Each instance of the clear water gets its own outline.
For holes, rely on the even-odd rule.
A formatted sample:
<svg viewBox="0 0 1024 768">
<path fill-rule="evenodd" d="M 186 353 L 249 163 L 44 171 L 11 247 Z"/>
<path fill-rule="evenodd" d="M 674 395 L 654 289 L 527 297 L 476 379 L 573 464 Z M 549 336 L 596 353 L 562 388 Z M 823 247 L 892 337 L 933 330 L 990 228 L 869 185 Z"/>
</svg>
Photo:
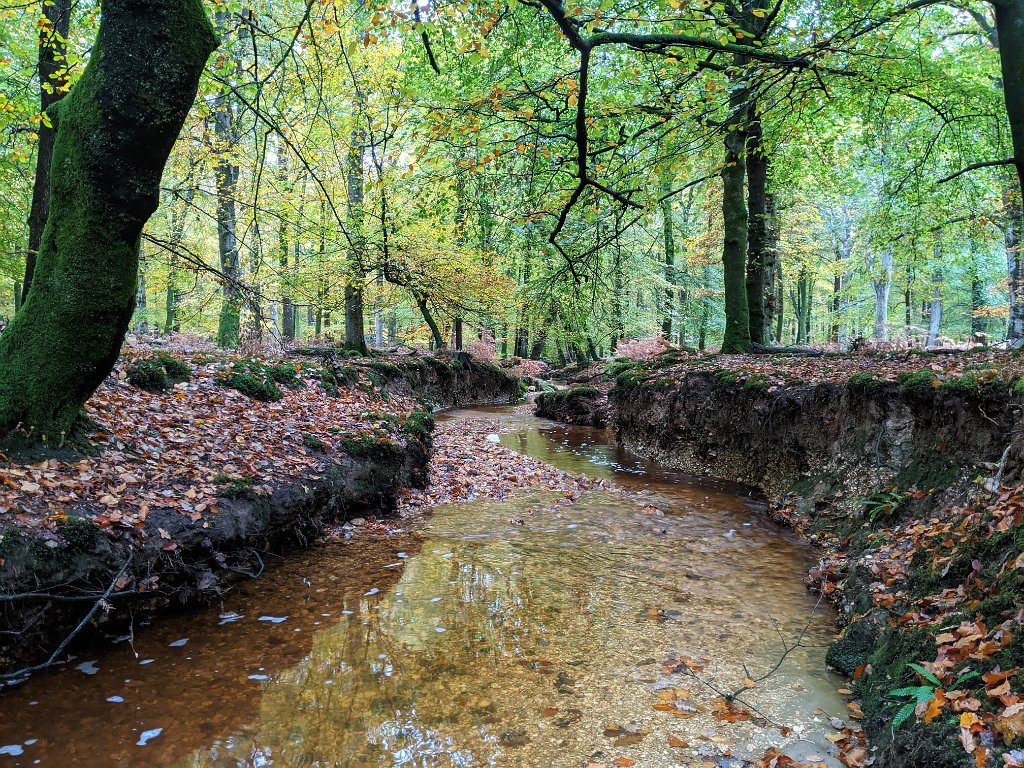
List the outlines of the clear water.
<svg viewBox="0 0 1024 768">
<path fill-rule="evenodd" d="M 633 759 L 635 766 L 730 765 L 779 744 L 794 756 L 828 755 L 829 716 L 845 714 L 836 679 L 823 672 L 824 646 L 833 634 L 834 615 L 805 591 L 801 579 L 814 554 L 758 514 L 758 503 L 744 489 L 660 470 L 610 447 L 599 431 L 555 425 L 502 408 L 459 412 L 446 418 L 493 421 L 505 444 L 568 470 L 614 479 L 627 493 L 590 491 L 573 504 L 551 492 L 439 508 L 414 531 L 320 546 L 275 565 L 262 580 L 238 587 L 213 609 L 165 618 L 128 641 L 96 650 L 0 696 L 0 766 L 176 768 L 279 767 L 581 766 Z M 804 638 L 774 674 L 740 697 L 758 710 L 753 720 L 723 721 L 717 689 L 731 693 L 771 669 L 804 628 Z M 682 657 L 705 661 L 695 677 L 671 670 Z"/>
</svg>

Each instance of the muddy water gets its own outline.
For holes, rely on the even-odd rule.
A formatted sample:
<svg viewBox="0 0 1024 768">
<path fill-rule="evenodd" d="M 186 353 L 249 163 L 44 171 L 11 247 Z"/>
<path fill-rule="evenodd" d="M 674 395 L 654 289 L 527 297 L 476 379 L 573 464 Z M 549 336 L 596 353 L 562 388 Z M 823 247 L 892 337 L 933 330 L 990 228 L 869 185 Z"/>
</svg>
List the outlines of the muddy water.
<svg viewBox="0 0 1024 768">
<path fill-rule="evenodd" d="M 561 427 L 499 408 L 450 416 L 494 421 L 504 443 L 562 468 L 613 479 L 629 493 L 592 491 L 572 505 L 554 494 L 540 494 L 440 508 L 418 531 L 320 546 L 280 564 L 259 581 L 237 588 L 215 609 L 167 619 L 112 647 L 81 655 L 66 666 L 0 696 L 0 766 L 130 766 L 134 768 L 297 767 L 576 766 L 633 759 L 636 766 L 732 765 L 774 743 L 795 756 L 828 755 L 828 716 L 846 711 L 822 662 L 834 618 L 805 592 L 800 579 L 812 554 L 757 515 L 757 502 L 738 488 L 682 477 L 620 454 L 592 430 Z M 802 631 L 802 640 L 772 675 L 741 696 L 761 714 L 734 724 L 714 689 L 732 693 L 775 666 Z M 686 675 L 669 659 L 686 659 L 700 670 Z"/>
</svg>

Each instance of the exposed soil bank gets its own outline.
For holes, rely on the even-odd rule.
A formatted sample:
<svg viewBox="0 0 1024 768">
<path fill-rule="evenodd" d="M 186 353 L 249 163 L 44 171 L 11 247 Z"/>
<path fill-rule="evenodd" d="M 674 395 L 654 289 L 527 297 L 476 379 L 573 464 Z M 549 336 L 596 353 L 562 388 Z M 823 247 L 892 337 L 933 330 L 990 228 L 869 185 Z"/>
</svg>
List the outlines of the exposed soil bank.
<svg viewBox="0 0 1024 768">
<path fill-rule="evenodd" d="M 838 603 L 849 626 L 829 651 L 829 665 L 856 678 L 854 688 L 878 766 L 1015 766 L 1024 764 L 1024 679 L 1016 676 L 1024 655 L 1024 501 L 1018 494 L 1024 454 L 1020 432 L 1021 386 L 989 364 L 947 377 L 936 364 L 879 373 L 843 374 L 849 360 L 777 361 L 762 359 L 721 359 L 681 363 L 678 359 L 609 367 L 616 383 L 609 393 L 609 424 L 625 448 L 675 469 L 747 483 L 765 490 L 777 519 L 796 527 L 825 548 L 825 556 L 808 581 Z M 547 416 L 566 416 L 564 403 L 544 409 Z M 570 415 L 588 412 L 592 406 L 573 404 Z M 940 680 L 935 685 L 911 663 Z M 915 714 L 914 696 L 924 697 Z M 906 719 L 893 728 L 900 710 Z"/>
<path fill-rule="evenodd" d="M 113 518 L 112 507 L 91 495 L 74 504 L 50 508 L 56 514 L 41 522 L 30 513 L 4 517 L 0 553 L 0 669 L 7 673 L 47 660 L 83 621 L 80 639 L 97 628 L 119 635 L 141 618 L 188 604 L 214 601 L 232 581 L 259 576 L 268 557 L 311 542 L 330 523 L 393 511 L 401 490 L 424 484 L 434 420 L 424 411 L 479 402 L 509 402 L 519 396 L 520 382 L 491 365 L 465 365 L 428 357 L 369 360 L 326 357 L 318 361 L 308 385 L 319 379 L 327 392 L 317 391 L 316 398 L 351 398 L 351 410 L 375 403 L 378 410 L 366 411 L 341 427 L 324 424 L 320 436 L 295 428 L 296 453 L 307 457 L 302 464 L 277 463 L 257 476 L 218 475 L 209 485 L 216 488 L 216 502 L 191 505 L 191 512 L 168 492 L 167 504 L 143 505 L 143 511 Z M 261 451 L 260 435 L 256 433 L 233 462 L 242 465 L 248 452 Z M 288 420 L 289 399 L 282 408 L 265 417 Z M 6 471 L 16 477 L 24 472 L 11 463 Z M 168 409 L 176 406 L 173 395 L 162 401 Z M 372 392 L 369 402 L 360 392 Z"/>
</svg>

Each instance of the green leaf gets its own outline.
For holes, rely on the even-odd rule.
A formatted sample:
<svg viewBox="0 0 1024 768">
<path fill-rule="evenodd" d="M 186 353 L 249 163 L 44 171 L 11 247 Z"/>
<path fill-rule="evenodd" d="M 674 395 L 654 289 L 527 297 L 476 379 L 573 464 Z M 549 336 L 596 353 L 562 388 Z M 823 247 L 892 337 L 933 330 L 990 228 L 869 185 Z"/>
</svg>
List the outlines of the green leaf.
<svg viewBox="0 0 1024 768">
<path fill-rule="evenodd" d="M 936 676 L 920 665 L 915 663 L 909 663 L 908 666 L 937 687 L 941 687 L 942 683 Z"/>
</svg>

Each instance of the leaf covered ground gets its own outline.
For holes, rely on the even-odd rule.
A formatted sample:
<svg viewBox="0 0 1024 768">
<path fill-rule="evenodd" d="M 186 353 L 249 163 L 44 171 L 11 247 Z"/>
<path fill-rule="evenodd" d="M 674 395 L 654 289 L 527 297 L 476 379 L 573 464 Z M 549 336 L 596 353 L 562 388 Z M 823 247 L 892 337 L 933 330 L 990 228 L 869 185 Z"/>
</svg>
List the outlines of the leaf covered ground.
<svg viewBox="0 0 1024 768">
<path fill-rule="evenodd" d="M 298 478 L 314 478 L 336 460 L 370 441 L 403 443 L 402 425 L 414 407 L 410 399 L 383 393 L 369 380 L 372 371 L 352 367 L 352 382 L 341 381 L 317 363 L 201 355 L 174 355 L 181 373 L 176 382 L 139 378 L 137 364 L 155 359 L 147 353 L 127 353 L 85 407 L 86 427 L 81 436 L 49 441 L 52 449 L 42 455 L 23 453 L 16 444 L 0 454 L 0 531 L 16 528 L 40 530 L 45 537 L 69 513 L 90 516 L 102 527 L 128 530 L 142 526 L 151 508 L 174 507 L 194 521 L 217 513 L 221 497 L 240 490 L 266 492 L 272 484 Z"/>
</svg>

